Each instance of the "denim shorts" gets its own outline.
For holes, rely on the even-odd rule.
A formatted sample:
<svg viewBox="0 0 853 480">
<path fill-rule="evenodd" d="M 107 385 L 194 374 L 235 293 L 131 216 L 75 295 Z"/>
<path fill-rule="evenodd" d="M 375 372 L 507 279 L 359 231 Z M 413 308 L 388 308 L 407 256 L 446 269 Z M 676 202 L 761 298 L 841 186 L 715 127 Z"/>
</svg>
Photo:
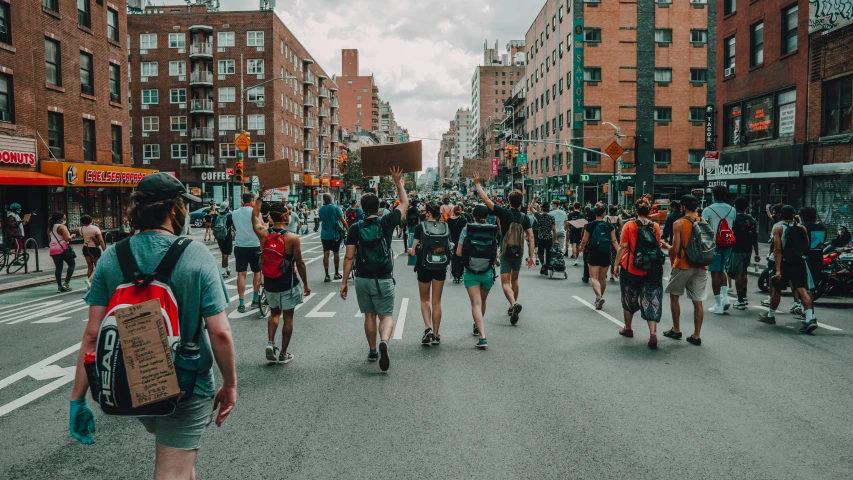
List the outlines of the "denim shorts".
<svg viewBox="0 0 853 480">
<path fill-rule="evenodd" d="M 156 444 L 169 448 L 180 450 L 195 450 L 199 448 L 200 441 L 202 434 L 213 418 L 213 397 L 195 396 L 186 403 L 179 403 L 175 412 L 169 416 L 159 417 L 140 417 L 139 420 L 149 433 L 154 433 Z"/>
</svg>

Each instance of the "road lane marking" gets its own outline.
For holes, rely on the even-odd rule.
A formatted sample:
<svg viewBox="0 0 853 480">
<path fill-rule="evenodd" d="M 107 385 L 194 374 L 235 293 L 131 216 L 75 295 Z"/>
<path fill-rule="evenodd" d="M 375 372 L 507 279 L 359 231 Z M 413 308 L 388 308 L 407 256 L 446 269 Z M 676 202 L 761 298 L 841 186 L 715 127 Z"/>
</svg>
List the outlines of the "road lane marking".
<svg viewBox="0 0 853 480">
<path fill-rule="evenodd" d="M 43 368 L 30 373 L 30 377 L 36 380 L 41 381 L 56 379 L 70 374 L 74 376 L 77 366 L 61 367 L 55 364 L 50 364 Z"/>
<path fill-rule="evenodd" d="M 621 327 L 625 327 L 624 323 L 623 323 L 602 310 L 596 310 L 594 306 L 581 298 L 577 296 L 573 296 L 577 301 L 585 305 L 597 313 L 601 315 L 617 325 Z"/>
<path fill-rule="evenodd" d="M 11 384 L 19 380 L 28 376 L 32 373 L 45 367 L 79 350 L 81 343 L 77 343 L 77 344 L 67 348 L 24 369 L 1 380 L 0 381 L 0 390 Z"/>
<path fill-rule="evenodd" d="M 0 407 L 0 417 L 5 415 L 42 397 L 74 380 L 74 374 L 71 373 L 37 389 L 19 398 Z"/>
<path fill-rule="evenodd" d="M 304 262 L 306 265 L 323 258 L 323 257 L 321 254 L 320 256 L 312 258 L 313 259 L 305 260 Z"/>
<path fill-rule="evenodd" d="M 0 324 L 7 323 L 10 325 L 15 324 L 34 319 L 44 316 L 54 314 L 62 314 L 83 309 L 88 307 L 82 299 L 66 304 L 62 307 L 45 310 L 43 309 L 33 313 L 20 317 L 11 316 L 7 318 L 0 320 Z M 47 306 L 52 308 L 52 304 Z M 82 304 L 83 308 L 76 308 L 81 306 Z M 77 310 L 68 310 L 75 308 Z"/>
<path fill-rule="evenodd" d="M 31 312 L 34 310 L 39 310 L 61 304 L 64 302 L 61 300 L 57 300 L 51 301 L 44 302 L 34 305 L 30 305 L 3 312 L 2 314 L 4 317 L 8 316 L 10 317 L 0 320 L 0 323 L 4 323 L 13 319 L 13 314 L 29 311 Z"/>
<path fill-rule="evenodd" d="M 392 338 L 398 340 L 402 339 L 403 331 L 405 324 L 407 311 L 409 300 L 408 298 L 402 298 L 400 309 L 398 314 L 398 318 L 395 324 L 394 334 Z"/>
<path fill-rule="evenodd" d="M 325 306 L 325 305 L 337 292 L 331 292 L 321 301 L 307 314 L 306 313 L 305 318 L 330 318 L 335 316 L 336 312 L 321 312 L 320 309 Z"/>
<path fill-rule="evenodd" d="M 843 331 L 842 329 L 823 323 L 819 321 L 818 324 L 818 328 L 823 328 L 832 331 Z M 767 311 L 771 310 L 769 308 L 762 305 L 749 306 L 756 309 L 761 309 Z M 785 314 L 782 312 L 778 312 L 777 310 L 776 314 L 780 313 Z"/>
<path fill-rule="evenodd" d="M 0 307 L 0 313 L 5 314 L 9 313 L 8 309 L 11 309 L 25 305 L 35 302 L 42 302 L 49 299 L 74 293 L 80 293 L 72 291 L 68 292 L 60 293 L 27 301 L 12 305 L 4 306 Z"/>
<path fill-rule="evenodd" d="M 364 314 L 360 311 L 360 308 L 359 308 L 356 313 L 354 317 L 355 318 L 359 318 L 363 317 Z"/>
<path fill-rule="evenodd" d="M 298 305 L 294 308 L 294 311 L 298 310 L 314 297 L 317 294 L 313 292 L 303 299 L 303 303 L 302 303 Z"/>
<path fill-rule="evenodd" d="M 45 314 L 56 313 L 60 313 L 63 315 L 69 314 L 88 309 L 90 306 L 85 304 L 76 308 L 75 308 L 58 312 L 41 312 L 38 314 L 33 315 L 18 319 L 8 323 L 8 325 L 12 325 L 36 318 Z M 45 321 L 37 321 L 31 323 L 56 323 L 62 320 L 54 320 L 49 322 Z M 56 316 L 51 318 L 57 318 Z"/>
</svg>

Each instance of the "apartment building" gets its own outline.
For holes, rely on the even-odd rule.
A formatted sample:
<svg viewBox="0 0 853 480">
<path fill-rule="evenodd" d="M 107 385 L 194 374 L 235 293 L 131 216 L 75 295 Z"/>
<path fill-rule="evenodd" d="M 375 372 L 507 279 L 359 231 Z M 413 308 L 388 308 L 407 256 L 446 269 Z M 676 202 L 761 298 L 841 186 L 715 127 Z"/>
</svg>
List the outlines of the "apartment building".
<svg viewBox="0 0 853 480">
<path fill-rule="evenodd" d="M 437 154 L 438 176 L 440 183 L 450 182 L 456 184 L 459 180 L 458 176 L 461 172 L 461 163 L 454 161 L 452 154 L 454 147 L 455 129 L 455 124 L 453 120 L 449 124 L 449 128 L 442 136 L 439 150 Z"/>
<path fill-rule="evenodd" d="M 359 74 L 359 53 L 357 49 L 342 49 L 342 75 L 335 80 L 340 87 L 339 95 L 340 105 L 340 116 L 341 126 L 351 131 L 365 130 L 370 131 L 380 130 L 379 103 L 379 90 L 372 75 L 363 76 Z"/>
<path fill-rule="evenodd" d="M 264 162 L 285 161 L 292 176 L 291 185 L 265 185 L 286 188 L 291 200 L 313 198 L 338 175 L 336 162 L 338 117 L 337 86 L 273 11 L 211 11 L 206 5 L 150 6 L 141 13 L 128 15 L 129 49 L 133 164 L 171 172 L 191 187 L 206 201 L 237 196 L 244 186 L 232 185 L 228 172 L 242 156 L 246 174 L 243 180 L 250 182 L 253 165 Z M 234 139 L 245 130 L 252 142 L 244 154 L 234 145 Z"/>
<path fill-rule="evenodd" d="M 47 221 L 51 212 L 60 211 L 67 213 L 69 229 L 79 229 L 81 214 L 91 215 L 98 226 L 108 234 L 116 232 L 125 218 L 128 196 L 141 179 L 153 170 L 130 168 L 129 109 L 125 79 L 127 75 L 125 1 L 61 0 L 2 0 L 0 4 L 0 207 L 5 212 L 12 203 L 21 203 L 23 212 L 34 214 L 24 232 L 44 247 L 47 240 Z"/>
<path fill-rule="evenodd" d="M 470 109 L 465 108 L 461 108 L 456 111 L 454 119 L 454 147 L 451 155 L 454 161 L 461 163 L 464 158 L 475 158 L 475 152 L 470 141 L 473 117 Z"/>
<path fill-rule="evenodd" d="M 484 56 L 483 65 L 477 66 L 471 81 L 471 93 L 472 115 L 469 140 L 473 150 L 472 155 L 491 158 L 499 155 L 494 141 L 487 141 L 490 136 L 485 127 L 487 123 L 491 128 L 500 123 L 504 119 L 503 103 L 510 94 L 513 88 L 524 77 L 524 68 L 521 62 L 522 56 L 518 55 L 524 46 L 522 41 L 516 40 L 508 43 L 506 53 L 498 54 L 497 40 L 493 49 L 484 44 Z"/>
<path fill-rule="evenodd" d="M 848 2 L 847 18 L 835 9 L 841 7 L 843 3 L 821 0 L 808 3 L 808 13 L 810 66 L 807 89 L 807 150 L 803 170 L 805 177 L 805 203 L 816 208 L 820 219 L 833 234 L 840 225 L 853 225 L 853 116 L 853 26 L 853 2 Z M 804 90 L 798 89 L 798 95 Z"/>
<path fill-rule="evenodd" d="M 766 204 L 779 202 L 800 206 L 803 195 L 802 166 L 805 155 L 807 108 L 808 40 L 807 7 L 801 8 L 796 0 L 767 0 L 759 2 L 723 0 L 717 9 L 717 85 L 716 146 L 720 153 L 719 167 L 707 169 L 709 185 L 725 184 L 732 195 L 745 196 L 750 200 L 756 218 L 763 216 Z M 771 226 L 769 222 L 762 222 L 762 232 L 768 233 Z"/>
<path fill-rule="evenodd" d="M 387 138 L 387 143 L 402 143 L 408 141 L 408 131 L 397 123 L 393 109 L 389 102 L 384 101 L 379 98 L 379 111 L 380 119 L 379 132 Z"/>
</svg>

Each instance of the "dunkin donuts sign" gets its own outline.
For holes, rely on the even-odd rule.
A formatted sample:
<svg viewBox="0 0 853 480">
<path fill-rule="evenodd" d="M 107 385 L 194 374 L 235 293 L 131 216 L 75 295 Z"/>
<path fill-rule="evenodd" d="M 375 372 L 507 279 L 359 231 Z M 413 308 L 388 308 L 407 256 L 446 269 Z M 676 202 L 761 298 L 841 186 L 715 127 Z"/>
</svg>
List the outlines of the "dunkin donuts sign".
<svg viewBox="0 0 853 480">
<path fill-rule="evenodd" d="M 34 153 L 5 150 L 0 150 L 0 163 L 15 165 L 35 166 L 36 162 L 36 158 Z"/>
</svg>

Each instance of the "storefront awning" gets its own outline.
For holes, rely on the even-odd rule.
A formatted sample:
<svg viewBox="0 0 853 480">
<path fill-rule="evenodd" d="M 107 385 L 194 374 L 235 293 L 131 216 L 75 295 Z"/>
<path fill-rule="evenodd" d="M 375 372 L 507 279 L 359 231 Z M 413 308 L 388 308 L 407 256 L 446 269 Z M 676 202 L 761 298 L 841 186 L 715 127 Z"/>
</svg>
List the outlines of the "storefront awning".
<svg viewBox="0 0 853 480">
<path fill-rule="evenodd" d="M 0 173 L 0 185 L 20 185 L 43 186 L 60 186 L 64 185 L 64 180 L 59 177 L 45 174 L 38 172 L 1 170 Z"/>
</svg>

